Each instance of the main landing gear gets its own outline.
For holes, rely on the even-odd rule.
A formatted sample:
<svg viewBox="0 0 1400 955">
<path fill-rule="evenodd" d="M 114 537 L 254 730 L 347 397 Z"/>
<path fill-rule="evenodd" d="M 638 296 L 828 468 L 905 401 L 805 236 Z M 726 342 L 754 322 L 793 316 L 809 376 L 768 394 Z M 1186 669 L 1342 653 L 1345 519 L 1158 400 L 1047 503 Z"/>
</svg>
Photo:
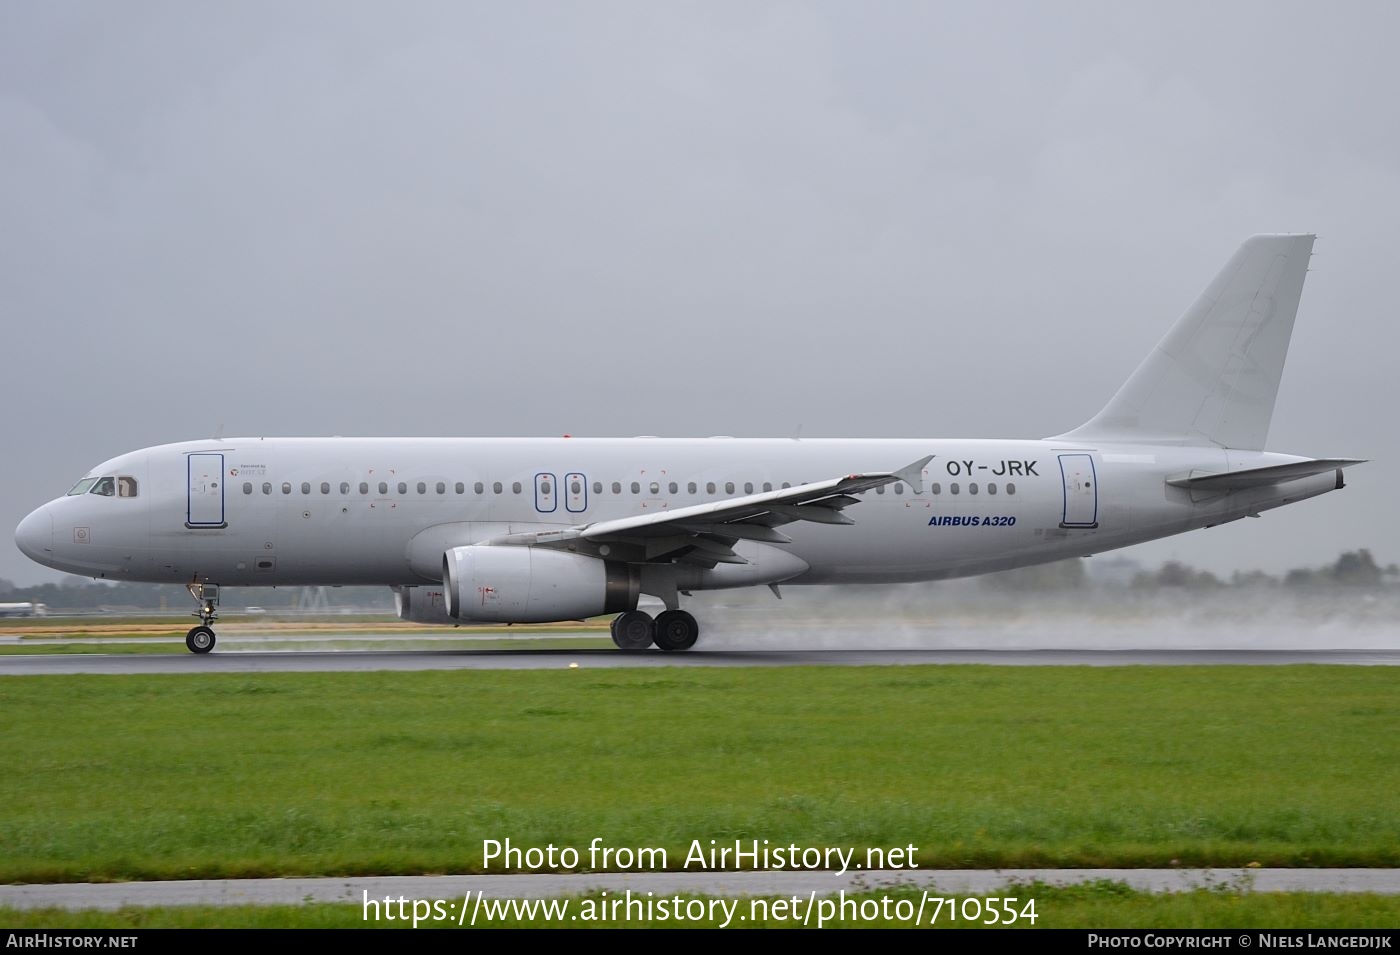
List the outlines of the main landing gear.
<svg viewBox="0 0 1400 955">
<path fill-rule="evenodd" d="M 625 612 L 614 618 L 611 626 L 612 640 L 622 650 L 643 650 L 654 644 L 663 651 L 676 652 L 690 649 L 697 641 L 699 632 L 698 623 L 692 615 L 682 610 L 669 610 L 660 614 L 653 620 L 647 613 L 635 610 Z"/>
<path fill-rule="evenodd" d="M 192 652 L 198 654 L 207 654 L 215 647 L 216 635 L 210 624 L 217 618 L 217 606 L 219 602 L 219 585 L 210 583 L 200 583 L 196 582 L 185 585 L 191 596 L 199 605 L 200 609 L 194 611 L 194 615 L 200 618 L 201 624 L 190 629 L 186 636 L 186 646 Z"/>
</svg>

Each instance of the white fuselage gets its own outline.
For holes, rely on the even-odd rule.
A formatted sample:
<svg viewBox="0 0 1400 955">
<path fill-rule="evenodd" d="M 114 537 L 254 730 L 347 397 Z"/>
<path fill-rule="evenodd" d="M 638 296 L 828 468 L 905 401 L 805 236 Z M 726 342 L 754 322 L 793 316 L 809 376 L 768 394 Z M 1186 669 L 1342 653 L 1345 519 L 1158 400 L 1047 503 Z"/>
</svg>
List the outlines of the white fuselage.
<svg viewBox="0 0 1400 955">
<path fill-rule="evenodd" d="M 157 582 L 212 581 L 227 585 L 416 585 L 441 581 L 444 550 L 510 535 L 570 527 L 699 504 L 866 471 L 888 471 L 929 454 L 921 492 L 904 482 L 865 492 L 847 510 L 853 526 L 797 522 L 781 528 L 791 543 L 773 544 L 806 564 L 788 583 L 895 582 L 952 578 L 1099 552 L 1237 519 L 1339 487 L 1333 471 L 1264 487 L 1205 494 L 1165 484 L 1169 478 L 1305 461 L 1282 454 L 1164 445 L 1088 444 L 1029 440 L 737 439 L 247 438 L 170 444 L 126 454 L 96 467 L 90 475 L 134 478 L 128 496 L 81 493 L 58 498 L 26 517 L 15 538 L 28 555 L 52 567 L 86 576 Z"/>
</svg>

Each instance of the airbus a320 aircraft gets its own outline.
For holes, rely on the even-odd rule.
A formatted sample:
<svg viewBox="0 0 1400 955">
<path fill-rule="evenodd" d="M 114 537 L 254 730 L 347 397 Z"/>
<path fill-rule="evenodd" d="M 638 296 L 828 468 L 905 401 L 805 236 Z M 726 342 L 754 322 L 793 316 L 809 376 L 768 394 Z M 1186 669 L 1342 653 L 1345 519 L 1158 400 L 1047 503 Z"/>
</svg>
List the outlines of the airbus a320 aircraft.
<svg viewBox="0 0 1400 955">
<path fill-rule="evenodd" d="M 547 622 L 613 614 L 612 639 L 623 649 L 687 650 L 698 640 L 699 624 L 679 603 L 693 591 L 763 585 L 908 582 L 966 576 L 1090 554 L 1243 518 L 1343 487 L 1342 469 L 1359 460 L 1299 457 L 1263 451 L 1314 238 L 1311 234 L 1252 236 L 1103 409 L 1083 426 L 1044 440 L 553 439 L 253 438 L 171 444 L 127 453 L 97 466 L 65 495 L 32 511 L 16 529 L 16 543 L 27 556 L 50 567 L 95 578 L 186 583 L 200 608 L 186 645 L 197 654 L 214 648 L 219 585 L 389 585 L 403 619 L 425 622 Z M 667 609 L 655 618 L 636 608 L 641 593 L 659 598 Z"/>
</svg>

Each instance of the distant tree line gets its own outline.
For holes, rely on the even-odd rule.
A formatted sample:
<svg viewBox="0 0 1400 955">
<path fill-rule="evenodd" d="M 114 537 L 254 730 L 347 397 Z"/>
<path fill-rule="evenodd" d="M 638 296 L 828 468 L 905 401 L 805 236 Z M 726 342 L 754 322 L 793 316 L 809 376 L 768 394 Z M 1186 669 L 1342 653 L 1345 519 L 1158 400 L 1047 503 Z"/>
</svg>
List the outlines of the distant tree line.
<svg viewBox="0 0 1400 955">
<path fill-rule="evenodd" d="M 1258 570 L 1234 572 L 1227 580 L 1210 571 L 1197 569 L 1179 561 L 1168 561 L 1155 570 L 1142 570 L 1133 575 L 1126 585 L 1131 589 L 1141 591 L 1164 589 L 1205 590 L 1232 588 L 1367 588 L 1400 587 L 1400 567 L 1393 563 L 1383 567 L 1377 564 L 1369 550 L 1364 548 L 1343 553 L 1331 564 L 1314 568 L 1295 568 L 1278 577 Z M 1008 592 L 1025 591 L 1071 590 L 1091 587 L 1096 583 L 1087 571 L 1085 558 L 1075 558 L 988 575 L 981 580 L 984 587 Z"/>
<path fill-rule="evenodd" d="M 1208 571 L 1200 571 L 1179 562 L 1167 562 L 1154 572 L 1144 572 L 1135 576 L 1131 585 L 1134 589 L 1147 590 L 1166 588 L 1177 588 L 1201 590 L 1229 587 L 1242 588 L 1266 588 L 1279 586 L 1296 589 L 1317 588 L 1376 588 L 1400 584 L 1400 568 L 1393 564 L 1383 568 L 1377 564 L 1369 550 L 1363 549 L 1342 553 L 1332 564 L 1314 568 L 1294 568 L 1279 577 L 1259 571 L 1235 571 L 1227 582 Z"/>
</svg>

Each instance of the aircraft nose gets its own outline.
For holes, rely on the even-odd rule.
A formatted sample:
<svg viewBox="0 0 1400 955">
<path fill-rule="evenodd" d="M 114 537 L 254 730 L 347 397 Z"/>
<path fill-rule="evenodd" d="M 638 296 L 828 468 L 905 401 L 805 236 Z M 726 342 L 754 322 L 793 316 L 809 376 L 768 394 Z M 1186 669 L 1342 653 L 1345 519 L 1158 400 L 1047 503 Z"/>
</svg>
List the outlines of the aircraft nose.
<svg viewBox="0 0 1400 955">
<path fill-rule="evenodd" d="M 25 555 L 38 562 L 45 563 L 52 559 L 53 537 L 53 519 L 46 507 L 41 507 L 32 512 L 20 522 L 15 532 L 15 541 L 17 546 Z"/>
</svg>

